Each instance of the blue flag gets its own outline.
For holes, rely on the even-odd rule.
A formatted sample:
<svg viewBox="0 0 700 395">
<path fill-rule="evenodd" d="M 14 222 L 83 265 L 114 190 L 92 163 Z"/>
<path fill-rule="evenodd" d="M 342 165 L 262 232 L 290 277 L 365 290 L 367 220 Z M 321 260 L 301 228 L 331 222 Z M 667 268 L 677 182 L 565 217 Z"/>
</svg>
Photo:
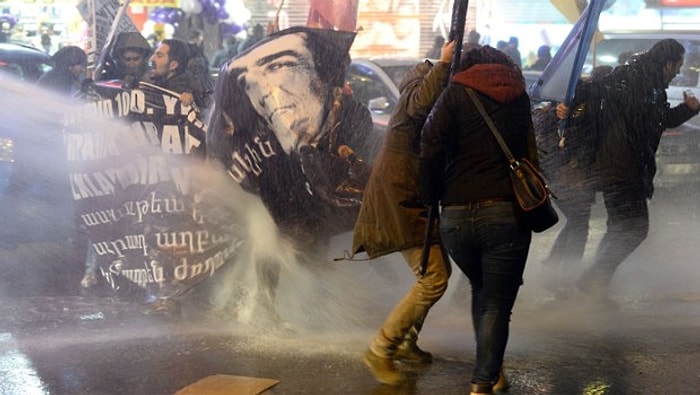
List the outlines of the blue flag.
<svg viewBox="0 0 700 395">
<path fill-rule="evenodd" d="M 562 102 L 569 104 L 573 98 L 576 86 L 593 37 L 597 28 L 599 16 L 607 0 L 592 0 L 583 12 L 558 51 L 546 67 L 537 83 L 532 86 L 529 93 L 533 100 L 542 101 L 548 100 Z"/>
</svg>

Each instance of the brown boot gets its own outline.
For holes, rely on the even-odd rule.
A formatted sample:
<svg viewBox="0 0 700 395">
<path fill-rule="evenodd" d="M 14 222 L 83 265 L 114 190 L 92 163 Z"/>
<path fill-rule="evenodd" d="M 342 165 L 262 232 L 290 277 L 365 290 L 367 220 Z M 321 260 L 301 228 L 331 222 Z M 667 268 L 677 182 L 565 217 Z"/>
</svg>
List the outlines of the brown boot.
<svg viewBox="0 0 700 395">
<path fill-rule="evenodd" d="M 431 364 L 433 359 L 431 353 L 425 351 L 419 348 L 415 341 L 408 340 L 404 340 L 398 347 L 395 354 L 395 359 L 405 362 L 409 363 L 422 364 Z"/>
<path fill-rule="evenodd" d="M 507 377 L 502 369 L 499 374 L 499 376 L 498 380 L 493 386 L 493 392 L 496 393 L 503 391 L 506 391 L 510 386 Z"/>
<path fill-rule="evenodd" d="M 405 379 L 404 375 L 396 369 L 393 359 L 389 358 L 384 358 L 375 354 L 370 348 L 364 354 L 364 362 L 376 380 L 381 383 L 394 386 L 402 383 Z"/>
</svg>

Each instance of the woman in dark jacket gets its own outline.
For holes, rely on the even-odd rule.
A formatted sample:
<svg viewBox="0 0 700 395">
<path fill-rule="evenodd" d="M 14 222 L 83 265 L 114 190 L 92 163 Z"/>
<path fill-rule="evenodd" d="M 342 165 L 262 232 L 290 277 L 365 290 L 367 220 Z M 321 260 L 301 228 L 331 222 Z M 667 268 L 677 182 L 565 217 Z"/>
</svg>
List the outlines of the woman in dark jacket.
<svg viewBox="0 0 700 395">
<path fill-rule="evenodd" d="M 471 89 L 483 105 L 515 157 L 526 157 L 537 164 L 537 157 L 529 100 L 520 69 L 503 53 L 491 47 L 486 46 L 464 53 L 459 70 L 438 100 L 423 129 L 421 140 L 421 189 L 426 202 L 441 205 L 440 235 L 450 256 L 469 279 L 472 289 L 472 316 L 477 346 L 476 360 L 471 387 L 471 394 L 490 394 L 499 379 L 508 336 L 511 311 L 520 287 L 531 240 L 531 230 L 520 218 L 509 175 L 508 161 L 467 90 Z"/>
<path fill-rule="evenodd" d="M 67 95 L 73 95 L 81 89 L 81 77 L 85 73 L 87 64 L 87 55 L 80 47 L 74 46 L 65 46 L 56 52 L 52 57 L 53 68 L 42 75 L 42 76 L 37 82 L 38 85 L 50 90 Z"/>
</svg>

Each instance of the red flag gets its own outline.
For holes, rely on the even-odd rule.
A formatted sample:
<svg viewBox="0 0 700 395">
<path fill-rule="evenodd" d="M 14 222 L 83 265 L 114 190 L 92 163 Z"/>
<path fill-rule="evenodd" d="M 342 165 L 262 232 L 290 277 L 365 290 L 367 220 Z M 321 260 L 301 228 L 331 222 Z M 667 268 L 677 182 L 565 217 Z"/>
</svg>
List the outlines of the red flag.
<svg viewBox="0 0 700 395">
<path fill-rule="evenodd" d="M 347 31 L 356 31 L 358 7 L 358 0 L 309 0 L 309 10 L 307 26 L 329 29 Z"/>
</svg>

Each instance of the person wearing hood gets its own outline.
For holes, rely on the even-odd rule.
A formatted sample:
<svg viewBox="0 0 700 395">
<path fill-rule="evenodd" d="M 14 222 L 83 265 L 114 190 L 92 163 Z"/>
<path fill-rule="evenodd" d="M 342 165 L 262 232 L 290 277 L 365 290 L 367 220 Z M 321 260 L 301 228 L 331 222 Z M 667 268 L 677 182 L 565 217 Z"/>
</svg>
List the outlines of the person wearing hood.
<svg viewBox="0 0 700 395">
<path fill-rule="evenodd" d="M 476 359 L 471 382 L 471 394 L 491 394 L 501 378 L 503 359 L 508 339 L 510 316 L 520 287 L 531 241 L 531 230 L 521 218 L 510 179 L 508 161 L 469 93 L 468 88 L 483 105 L 515 157 L 528 159 L 537 165 L 538 160 L 529 99 L 520 68 L 504 53 L 488 45 L 463 53 L 459 69 L 437 101 L 424 126 L 421 137 L 421 197 L 429 205 L 441 205 L 439 224 L 440 237 L 449 255 L 469 280 L 472 291 L 472 317 L 476 342 Z"/>
<path fill-rule="evenodd" d="M 53 68 L 42 75 L 37 82 L 39 86 L 68 96 L 72 96 L 81 89 L 82 83 L 82 78 L 86 72 L 87 64 L 87 56 L 81 47 L 73 46 L 65 46 L 52 55 Z"/>
<path fill-rule="evenodd" d="M 110 80 L 114 79 L 123 80 L 125 87 L 133 87 L 137 85 L 139 81 L 148 80 L 149 66 L 149 58 L 152 53 L 152 49 L 145 37 L 138 32 L 120 32 L 117 37 L 110 53 L 111 62 L 105 68 L 103 73 L 99 76 L 99 80 Z"/>
<path fill-rule="evenodd" d="M 434 65 L 428 60 L 418 64 L 406 73 L 399 86 L 401 94 L 398 104 L 389 122 L 389 129 L 385 136 L 382 149 L 375 159 L 370 177 L 364 192 L 361 208 L 355 225 L 353 239 L 353 253 L 366 252 L 370 259 L 400 251 L 416 277 L 416 282 L 385 320 L 378 333 L 372 340 L 364 356 L 364 361 L 377 381 L 391 385 L 402 383 L 404 376 L 394 365 L 395 360 L 423 364 L 431 363 L 432 355 L 418 348 L 417 339 L 429 310 L 443 295 L 447 287 L 451 266 L 435 233 L 425 273 L 421 275 L 420 270 L 426 224 L 426 208 L 419 204 L 418 172 L 419 136 L 421 127 L 442 89 L 447 85 L 450 61 L 455 45 L 454 40 L 443 45 L 438 61 Z"/>
</svg>

